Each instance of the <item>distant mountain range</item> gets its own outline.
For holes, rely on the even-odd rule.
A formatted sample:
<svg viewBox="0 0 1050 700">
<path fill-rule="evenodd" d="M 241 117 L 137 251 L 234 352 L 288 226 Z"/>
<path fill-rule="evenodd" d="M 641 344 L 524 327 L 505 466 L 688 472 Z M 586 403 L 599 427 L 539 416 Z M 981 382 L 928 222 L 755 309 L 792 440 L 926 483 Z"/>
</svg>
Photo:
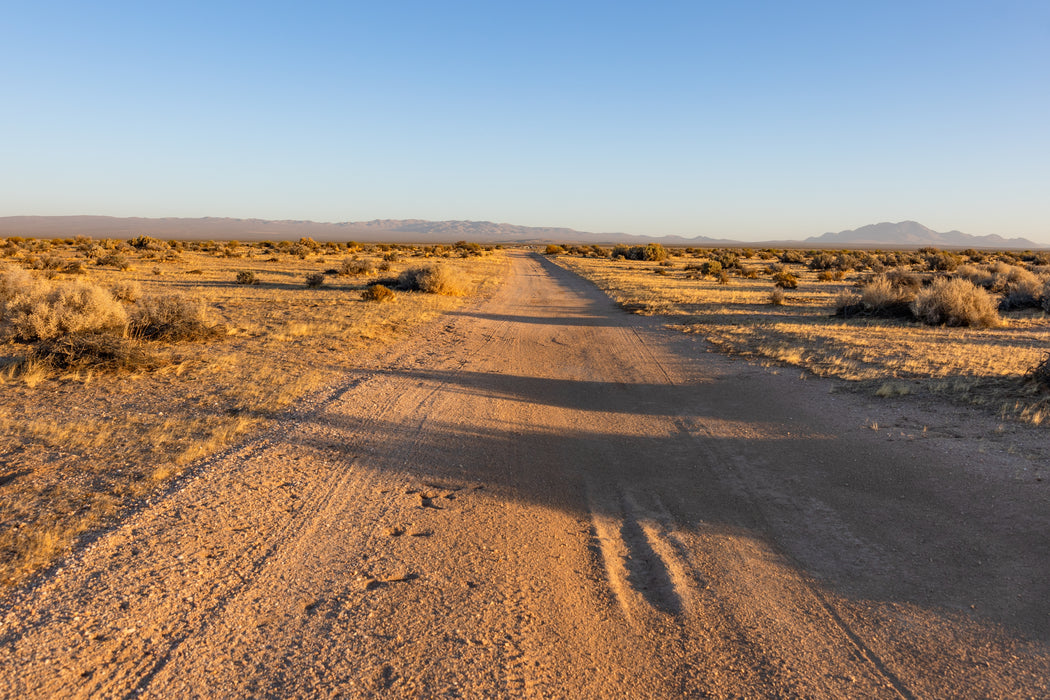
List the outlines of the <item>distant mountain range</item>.
<svg viewBox="0 0 1050 700">
<path fill-rule="evenodd" d="M 124 218 L 100 216 L 0 216 L 0 237 L 69 237 L 80 235 L 102 238 L 128 238 L 142 234 L 167 239 L 257 240 L 295 240 L 303 236 L 319 240 L 420 243 L 449 243 L 461 240 L 488 243 L 521 244 L 549 243 L 604 244 L 643 244 L 654 242 L 672 246 L 715 247 L 809 247 L 832 248 L 865 247 L 921 247 L 925 246 L 1000 249 L 1005 248 L 1030 249 L 1046 247 L 1023 238 L 1005 238 L 997 235 L 975 236 L 955 231 L 939 233 L 913 221 L 874 224 L 853 230 L 810 237 L 803 241 L 779 240 L 744 242 L 700 236 L 689 238 L 674 236 L 653 237 L 621 233 L 593 233 L 564 228 L 530 227 L 484 221 L 381 220 L 331 223 L 303 221 L 221 218 Z"/>
<path fill-rule="evenodd" d="M 934 231 L 915 221 L 903 221 L 895 223 L 886 222 L 864 226 L 857 229 L 825 234 L 808 238 L 803 241 L 816 247 L 881 246 L 921 246 L 979 248 L 1010 248 L 1029 249 L 1041 246 L 1025 238 L 1005 238 L 998 235 L 975 236 L 955 230 L 944 233 Z"/>
</svg>

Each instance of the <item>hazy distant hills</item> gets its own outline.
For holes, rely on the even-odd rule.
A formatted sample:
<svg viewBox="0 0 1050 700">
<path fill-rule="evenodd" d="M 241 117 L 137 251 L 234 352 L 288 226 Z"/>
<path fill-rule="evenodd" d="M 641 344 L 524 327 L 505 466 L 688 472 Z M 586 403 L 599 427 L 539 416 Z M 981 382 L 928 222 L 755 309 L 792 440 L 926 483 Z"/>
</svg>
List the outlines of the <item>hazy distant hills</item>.
<svg viewBox="0 0 1050 700">
<path fill-rule="evenodd" d="M 1022 238 L 1005 238 L 997 235 L 975 236 L 955 231 L 939 233 L 913 221 L 873 224 L 853 230 L 828 233 L 798 241 L 743 242 L 702 236 L 687 238 L 676 236 L 651 237 L 620 233 L 593 233 L 564 228 L 531 227 L 484 221 L 381 220 L 331 223 L 303 221 L 221 218 L 125 218 L 98 216 L 0 216 L 0 236 L 55 237 L 90 236 L 96 238 L 128 238 L 143 234 L 165 239 L 260 240 L 295 240 L 305 236 L 321 241 L 401 242 L 406 243 L 449 243 L 461 240 L 486 243 L 514 243 L 642 244 L 653 242 L 674 246 L 717 247 L 809 247 L 832 248 L 861 247 L 952 247 L 996 249 L 1003 248 L 1031 249 L 1044 246 Z"/>
<path fill-rule="evenodd" d="M 1024 238 L 1005 238 L 998 235 L 975 236 L 955 230 L 944 233 L 934 231 L 915 221 L 903 221 L 895 223 L 886 222 L 864 226 L 857 229 L 824 234 L 805 239 L 804 243 L 819 247 L 878 246 L 923 246 L 946 247 L 1000 248 L 1013 248 L 1028 249 L 1042 246 Z"/>
<path fill-rule="evenodd" d="M 482 221 L 375 220 L 371 221 L 330 223 L 303 221 L 221 218 L 124 218 L 97 216 L 18 216 L 0 218 L 0 236 L 53 237 L 87 236 L 125 238 L 143 234 L 166 239 L 261 240 L 295 240 L 303 236 L 321 241 L 332 240 L 340 241 L 424 243 L 449 243 L 461 240 L 489 243 L 544 243 L 548 242 L 598 244 L 662 242 L 666 245 L 689 245 L 702 246 L 739 245 L 733 241 L 699 237 L 687 239 L 675 236 L 651 237 L 620 233 L 593 233 L 564 228 L 531 227 Z"/>
</svg>

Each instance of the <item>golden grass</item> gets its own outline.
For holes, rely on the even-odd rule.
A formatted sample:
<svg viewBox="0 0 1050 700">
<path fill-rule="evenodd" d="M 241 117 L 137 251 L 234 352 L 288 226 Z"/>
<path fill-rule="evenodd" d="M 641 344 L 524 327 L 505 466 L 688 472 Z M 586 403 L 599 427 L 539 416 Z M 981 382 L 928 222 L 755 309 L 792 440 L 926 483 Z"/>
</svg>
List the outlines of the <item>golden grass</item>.
<svg viewBox="0 0 1050 700">
<path fill-rule="evenodd" d="M 264 251 L 260 245 L 216 246 L 209 250 L 173 250 L 164 245 L 132 250 L 117 244 L 120 260 L 104 267 L 85 259 L 85 245 L 51 244 L 48 255 L 81 262 L 88 271 L 77 278 L 111 290 L 125 302 L 177 294 L 201 302 L 226 330 L 224 336 L 196 341 L 144 340 L 142 345 L 165 361 L 158 369 L 111 372 L 86 366 L 59 372 L 39 360 L 18 364 L 29 345 L 0 341 L 0 540 L 0 583 L 17 585 L 63 552 L 85 531 L 96 529 L 194 463 L 267 426 L 303 396 L 330 383 L 349 368 L 370 365 L 379 349 L 404 339 L 414 328 L 498 284 L 508 263 L 499 252 L 464 258 L 451 248 L 403 249 L 394 254 L 379 248 L 340 249 L 290 245 Z M 403 269 L 438 261 L 456 272 L 468 297 L 399 292 L 393 302 L 378 304 L 361 300 L 365 289 L 380 277 L 396 277 Z M 349 255 L 371 266 L 373 273 L 351 277 L 328 273 L 322 286 L 308 289 L 305 276 L 338 269 Z M 49 245 L 38 240 L 6 254 L 8 264 L 28 264 L 32 249 Z M 259 284 L 237 284 L 238 271 L 252 270 Z"/>
<path fill-rule="evenodd" d="M 728 354 L 799 367 L 820 376 L 833 377 L 883 397 L 922 391 L 989 407 L 1005 416 L 1040 424 L 1049 416 L 1047 396 L 1030 391 L 1021 379 L 1041 359 L 1050 343 L 1050 321 L 1043 312 L 1007 312 L 1002 326 L 995 328 L 948 328 L 890 319 L 834 317 L 836 298 L 851 290 L 862 275 L 851 271 L 842 281 L 818 281 L 818 274 L 797 263 L 786 267 L 801 280 L 798 289 L 785 290 L 785 304 L 779 307 L 768 302 L 775 283 L 765 273 L 754 279 L 735 276 L 724 286 L 715 279 L 686 273 L 683 258 L 673 258 L 674 267 L 668 268 L 644 262 L 559 255 L 555 261 L 593 281 L 626 309 L 639 313 L 664 315 L 681 331 L 700 334 Z M 769 263 L 753 258 L 745 261 L 745 269 L 763 270 Z"/>
</svg>

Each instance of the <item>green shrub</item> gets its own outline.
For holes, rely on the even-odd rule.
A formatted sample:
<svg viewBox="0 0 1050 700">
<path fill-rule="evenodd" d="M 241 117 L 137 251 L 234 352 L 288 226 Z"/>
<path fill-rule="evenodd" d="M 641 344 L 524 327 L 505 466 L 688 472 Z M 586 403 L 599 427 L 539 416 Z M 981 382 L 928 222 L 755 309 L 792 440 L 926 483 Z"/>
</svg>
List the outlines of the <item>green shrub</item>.
<svg viewBox="0 0 1050 700">
<path fill-rule="evenodd" d="M 777 287 L 784 289 L 797 289 L 799 281 L 797 277 L 791 273 L 786 271 L 781 271 L 776 273 L 771 277 Z"/>
<path fill-rule="evenodd" d="M 141 250 L 150 250 L 157 251 L 168 247 L 165 242 L 146 235 L 139 235 L 128 242 L 131 247 Z"/>
<path fill-rule="evenodd" d="M 945 272 L 950 272 L 956 269 L 962 261 L 962 257 L 956 254 L 931 248 L 926 248 L 919 251 L 924 254 L 924 262 L 927 268 L 931 270 Z"/>
<path fill-rule="evenodd" d="M 957 326 L 992 327 L 1000 324 L 995 298 L 985 290 L 966 280 L 955 278 L 937 280 L 930 286 L 919 291 L 911 305 L 912 311 L 917 319 L 927 324 Z"/>
<path fill-rule="evenodd" d="M 718 276 L 722 274 L 723 270 L 721 262 L 714 260 L 710 260 L 702 263 L 699 267 L 701 274 L 707 276 Z"/>
<path fill-rule="evenodd" d="M 668 259 L 668 252 L 662 245 L 655 243 L 651 243 L 644 246 L 628 246 L 623 244 L 619 244 L 614 247 L 612 251 L 612 258 L 621 257 L 630 260 L 635 260 L 657 262 Z"/>
<path fill-rule="evenodd" d="M 545 249 L 544 253 L 547 255 L 555 255 L 564 253 L 565 249 L 560 245 L 552 244 L 548 244 Z"/>
</svg>

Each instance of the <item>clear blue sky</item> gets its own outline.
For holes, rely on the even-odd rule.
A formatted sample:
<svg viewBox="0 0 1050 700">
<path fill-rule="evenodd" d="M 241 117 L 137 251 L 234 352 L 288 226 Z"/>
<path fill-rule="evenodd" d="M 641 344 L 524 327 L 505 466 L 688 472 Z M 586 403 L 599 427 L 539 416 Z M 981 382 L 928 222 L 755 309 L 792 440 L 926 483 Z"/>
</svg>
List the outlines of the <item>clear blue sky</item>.
<svg viewBox="0 0 1050 700">
<path fill-rule="evenodd" d="M 745 239 L 800 237 L 890 220 L 915 219 L 935 229 L 1023 236 L 1050 243 L 1050 4 L 1043 0 L 864 2 L 502 2 L 119 2 L 53 2 L 7 3 L 0 24 L 0 215 L 224 216 L 337 221 L 383 218 L 466 219 L 632 233 L 724 236 Z"/>
</svg>

